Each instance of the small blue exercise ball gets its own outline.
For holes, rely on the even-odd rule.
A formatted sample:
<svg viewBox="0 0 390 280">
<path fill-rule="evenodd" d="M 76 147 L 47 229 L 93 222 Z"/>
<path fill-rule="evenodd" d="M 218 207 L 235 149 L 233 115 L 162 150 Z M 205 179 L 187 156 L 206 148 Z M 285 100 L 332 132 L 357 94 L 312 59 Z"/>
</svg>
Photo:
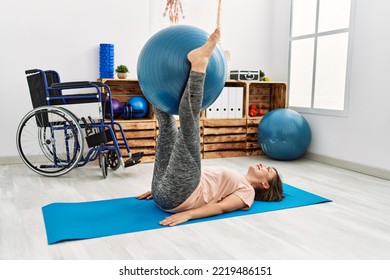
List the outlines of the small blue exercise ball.
<svg viewBox="0 0 390 280">
<path fill-rule="evenodd" d="M 290 109 L 277 109 L 269 112 L 263 117 L 258 126 L 258 141 L 263 152 L 271 158 L 279 160 L 293 160 L 302 156 L 307 150 L 311 141 L 311 130 L 309 125 L 305 118 L 302 115 L 295 111 Z"/>
<path fill-rule="evenodd" d="M 128 100 L 124 109 L 124 113 L 123 114 L 125 119 L 142 118 L 143 118 L 148 114 L 149 110 L 149 108 L 147 100 L 142 96 L 133 96 Z"/>
<path fill-rule="evenodd" d="M 201 46 L 208 40 L 209 34 L 199 28 L 186 25 L 177 25 L 163 29 L 152 36 L 146 43 L 142 49 L 138 59 L 137 68 L 137 74 L 141 90 L 149 102 L 158 109 L 171 114 L 178 114 L 178 109 L 182 94 L 186 85 L 191 67 L 190 63 L 187 58 L 187 54 L 192 50 Z M 218 43 L 211 57 L 206 72 L 206 76 L 204 88 L 204 95 L 202 105 L 202 109 L 209 107 L 219 96 L 224 86 L 227 75 L 227 65 L 223 50 Z"/>
</svg>

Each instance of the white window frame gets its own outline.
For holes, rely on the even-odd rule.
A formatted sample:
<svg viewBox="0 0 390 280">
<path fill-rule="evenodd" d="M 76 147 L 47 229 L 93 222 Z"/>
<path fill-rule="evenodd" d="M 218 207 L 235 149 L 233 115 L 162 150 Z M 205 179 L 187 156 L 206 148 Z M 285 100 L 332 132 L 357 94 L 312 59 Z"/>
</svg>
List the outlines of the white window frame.
<svg viewBox="0 0 390 280">
<path fill-rule="evenodd" d="M 303 113 L 336 116 L 347 117 L 348 113 L 350 90 L 351 64 L 352 60 L 353 36 L 356 0 L 351 0 L 349 27 L 347 28 L 340 29 L 323 32 L 318 32 L 319 18 L 320 0 L 312 0 L 317 2 L 315 32 L 316 33 L 292 37 L 293 9 L 293 4 L 294 0 L 291 0 L 290 21 L 289 44 L 289 58 L 288 81 L 288 93 L 287 102 L 289 108 L 297 111 Z M 314 108 L 315 86 L 316 69 L 317 51 L 317 45 L 318 37 L 336 34 L 345 33 L 348 32 L 348 40 L 347 59 L 344 98 L 344 109 L 340 110 L 326 109 Z M 292 41 L 299 40 L 308 38 L 314 38 L 314 47 L 313 70 L 311 96 L 311 103 L 310 107 L 298 107 L 289 105 L 290 91 L 289 84 L 290 86 L 291 68 L 291 49 Z"/>
</svg>

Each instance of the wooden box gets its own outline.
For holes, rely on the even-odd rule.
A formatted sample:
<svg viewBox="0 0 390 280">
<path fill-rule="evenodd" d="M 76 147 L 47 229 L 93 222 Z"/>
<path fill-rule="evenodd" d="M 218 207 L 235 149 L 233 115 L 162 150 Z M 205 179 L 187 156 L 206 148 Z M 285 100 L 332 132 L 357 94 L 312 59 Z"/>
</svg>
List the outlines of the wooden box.
<svg viewBox="0 0 390 280">
<path fill-rule="evenodd" d="M 234 157 L 241 156 L 245 156 L 246 144 L 246 119 L 203 119 L 203 158 Z"/>
<path fill-rule="evenodd" d="M 201 150 L 202 158 L 212 158 L 246 156 L 259 155 L 264 154 L 258 143 L 257 136 L 258 125 L 261 120 L 262 116 L 257 116 L 253 117 L 249 116 L 249 106 L 252 104 L 262 111 L 263 115 L 272 110 L 286 107 L 286 84 L 283 82 L 268 82 L 250 81 L 228 80 L 225 85 L 227 87 L 239 87 L 242 97 L 242 117 L 234 118 L 207 118 L 206 112 L 202 110 L 200 124 Z M 117 120 L 122 126 L 132 153 L 140 152 L 144 152 L 145 155 L 141 162 L 154 162 L 156 145 L 158 136 L 158 123 L 153 113 L 153 107 L 149 103 L 149 113 L 146 118 L 129 120 Z M 110 86 L 113 97 L 124 103 L 132 96 L 143 96 L 137 80 L 101 79 L 100 81 Z M 117 138 L 121 138 L 121 134 L 117 134 Z M 176 126 L 180 126 L 179 119 Z M 124 157 L 126 152 L 122 152 Z"/>
<path fill-rule="evenodd" d="M 141 162 L 153 162 L 155 157 L 156 139 L 156 120 L 145 120 L 133 121 L 121 121 L 120 123 L 125 133 L 126 138 L 131 151 L 131 153 L 143 152 L 144 156 L 141 160 Z M 121 139 L 121 134 L 117 130 L 117 140 Z M 126 150 L 124 148 L 121 155 L 126 156 Z"/>
<path fill-rule="evenodd" d="M 286 108 L 286 84 L 277 82 L 256 82 L 258 83 L 253 82 L 248 85 L 248 97 L 247 106 L 254 105 L 256 106 L 258 110 L 262 110 L 263 115 L 267 114 L 271 110 L 282 108 Z M 250 118 L 248 113 L 247 117 Z M 249 113 L 249 109 L 247 112 Z"/>
<path fill-rule="evenodd" d="M 112 97 L 118 100 L 122 103 L 125 104 L 131 97 L 136 96 L 144 96 L 137 80 L 133 80 L 107 79 L 103 79 L 99 81 L 109 86 L 111 91 Z M 148 101 L 148 113 L 143 119 L 154 119 L 153 107 Z M 133 120 L 138 120 L 137 118 Z"/>
<path fill-rule="evenodd" d="M 261 118 L 254 118 L 250 119 L 247 119 L 247 128 L 246 149 L 246 155 L 248 156 L 252 156 L 263 155 L 264 153 L 261 149 L 261 148 L 258 142 L 258 136 L 257 138 L 258 129 L 258 125 L 261 120 Z"/>
</svg>

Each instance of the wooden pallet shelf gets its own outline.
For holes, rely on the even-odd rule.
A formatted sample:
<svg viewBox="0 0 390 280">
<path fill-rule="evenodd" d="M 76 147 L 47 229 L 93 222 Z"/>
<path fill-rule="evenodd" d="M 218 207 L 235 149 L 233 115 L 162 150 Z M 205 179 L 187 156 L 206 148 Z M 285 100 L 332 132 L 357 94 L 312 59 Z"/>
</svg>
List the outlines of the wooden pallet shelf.
<svg viewBox="0 0 390 280">
<path fill-rule="evenodd" d="M 204 119 L 203 124 L 203 158 L 226 157 L 231 157 L 236 156 L 245 155 L 246 143 L 246 119 Z"/>
<path fill-rule="evenodd" d="M 262 117 L 249 117 L 249 105 L 254 104 L 260 109 L 262 109 L 264 114 L 272 110 L 286 107 L 287 91 L 286 83 L 282 82 L 234 81 L 236 80 L 229 80 L 225 82 L 227 87 L 242 87 L 244 92 L 243 99 L 242 118 L 230 118 L 210 119 L 206 117 L 205 110 L 201 113 L 200 128 L 202 158 L 238 157 L 239 156 L 252 156 L 264 154 L 258 143 L 257 136 L 258 125 Z M 132 153 L 140 152 L 144 152 L 145 155 L 141 162 L 153 162 L 155 158 L 155 151 L 158 135 L 158 123 L 153 113 L 153 106 L 149 104 L 149 113 L 145 118 L 129 120 L 117 120 L 124 129 L 126 138 Z M 143 96 L 137 80 L 102 79 L 98 81 L 106 84 L 110 87 L 113 97 L 124 103 L 133 96 Z M 177 119 L 177 126 L 180 127 L 180 121 Z M 120 133 L 116 137 L 121 138 Z"/>
<path fill-rule="evenodd" d="M 143 152 L 144 156 L 141 160 L 141 162 L 154 162 L 155 155 L 156 141 L 156 120 L 140 120 L 136 121 L 130 120 L 124 120 L 119 122 L 124 130 L 125 137 L 132 153 Z M 122 137 L 119 131 L 116 131 L 118 139 Z"/>
<path fill-rule="evenodd" d="M 258 134 L 258 125 L 261 120 L 261 116 L 257 118 L 253 118 L 247 119 L 247 135 L 246 144 L 247 142 L 246 148 L 247 156 L 263 155 L 264 154 L 260 147 L 258 143 L 257 132 Z"/>
</svg>

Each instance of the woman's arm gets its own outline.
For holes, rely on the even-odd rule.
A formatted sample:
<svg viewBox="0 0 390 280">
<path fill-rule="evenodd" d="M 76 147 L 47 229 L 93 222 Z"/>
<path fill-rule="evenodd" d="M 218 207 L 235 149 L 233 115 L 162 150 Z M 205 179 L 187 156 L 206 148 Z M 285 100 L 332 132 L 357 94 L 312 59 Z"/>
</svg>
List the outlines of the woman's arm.
<svg viewBox="0 0 390 280">
<path fill-rule="evenodd" d="M 223 213 L 228 212 L 234 211 L 239 209 L 243 209 L 246 205 L 238 196 L 234 195 L 230 195 L 218 203 L 207 204 L 201 207 L 195 209 L 191 209 L 180 213 L 175 214 L 166 218 L 160 222 L 161 225 L 168 226 L 174 226 L 185 222 L 189 220 L 218 215 Z"/>
</svg>

